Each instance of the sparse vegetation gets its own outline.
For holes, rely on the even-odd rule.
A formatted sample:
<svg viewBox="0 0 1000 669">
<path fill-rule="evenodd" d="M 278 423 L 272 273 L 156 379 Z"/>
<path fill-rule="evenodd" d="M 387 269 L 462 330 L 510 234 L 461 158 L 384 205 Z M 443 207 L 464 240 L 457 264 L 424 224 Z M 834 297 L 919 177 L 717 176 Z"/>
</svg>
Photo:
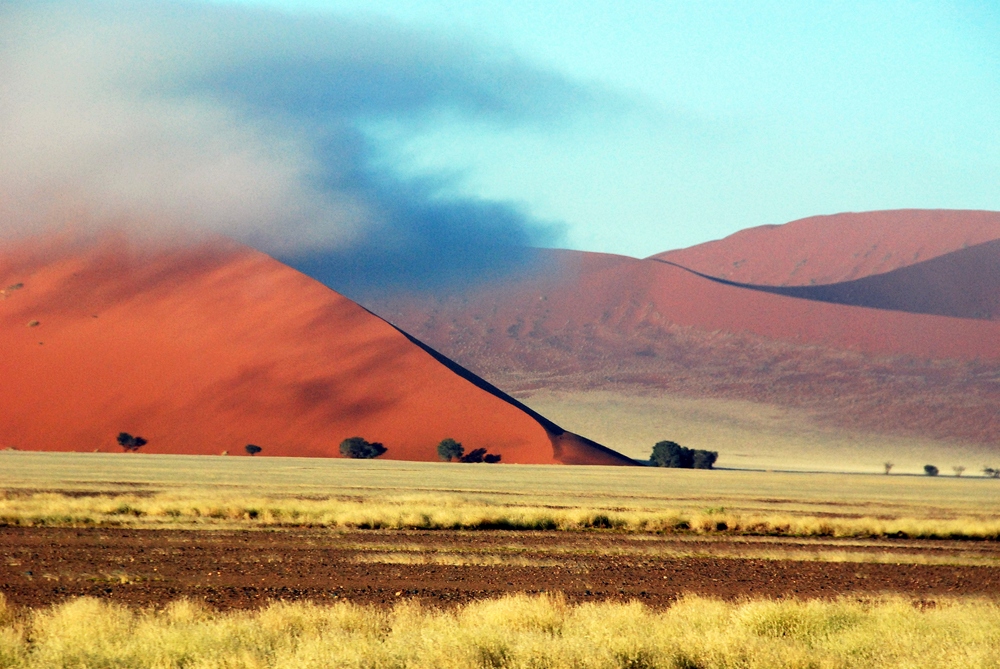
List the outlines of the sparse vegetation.
<svg viewBox="0 0 1000 669">
<path fill-rule="evenodd" d="M 894 466 L 894 463 L 888 461 L 883 464 L 884 470 L 885 475 L 889 475 L 891 471 Z"/>
<path fill-rule="evenodd" d="M 497 454 L 488 454 L 486 448 L 477 448 L 462 456 L 458 461 L 465 463 L 497 463 L 501 461 L 501 455 Z"/>
<path fill-rule="evenodd" d="M 290 468 L 284 459 L 206 458 L 151 455 L 133 459 L 105 454 L 0 451 L 0 525 L 111 525 L 196 528 L 286 526 L 365 528 L 486 529 L 490 528 L 583 530 L 606 527 L 628 532 L 710 533 L 739 535 L 969 539 L 1000 539 L 1000 499 L 990 485 L 970 486 L 955 478 L 873 477 L 847 475 L 653 469 L 567 467 L 465 468 L 385 460 L 317 459 L 307 468 Z M 233 482 L 220 489 L 219 480 Z M 117 512 L 127 506 L 134 512 Z"/>
<path fill-rule="evenodd" d="M 960 465 L 958 466 L 951 467 L 956 477 L 961 477 L 964 472 L 966 469 L 966 467 Z"/>
<path fill-rule="evenodd" d="M 930 464 L 926 464 L 923 469 L 925 474 L 928 476 L 937 476 L 939 473 L 939 469 L 935 466 Z"/>
<path fill-rule="evenodd" d="M 374 459 L 386 453 L 388 449 L 382 444 L 378 442 L 369 442 L 361 437 L 351 437 L 340 443 L 340 451 L 343 456 L 356 459 Z"/>
<path fill-rule="evenodd" d="M 1000 478 L 1000 468 L 995 468 L 987 466 L 982 469 L 984 476 L 990 478 Z"/>
<path fill-rule="evenodd" d="M 253 456 L 259 453 L 263 450 L 260 446 L 252 444 L 247 444 L 244 450 L 248 455 Z"/>
<path fill-rule="evenodd" d="M 134 436 L 126 432 L 120 432 L 117 438 L 117 443 L 122 447 L 125 452 L 136 452 L 143 446 L 148 443 L 147 440 L 139 436 Z"/>
<path fill-rule="evenodd" d="M 679 667 L 769 669 L 777 667 L 961 667 L 973 669 L 996 666 L 996 649 L 1000 639 L 1000 608 L 995 602 L 941 598 L 928 607 L 903 597 L 799 601 L 795 600 L 729 602 L 690 596 L 659 612 L 634 601 L 571 605 L 558 596 L 515 595 L 444 610 L 421 607 L 418 602 L 404 601 L 390 609 L 344 603 L 326 606 L 303 602 L 274 602 L 258 610 L 219 612 L 197 602 L 179 600 L 162 609 L 134 609 L 94 599 L 78 599 L 35 611 L 18 611 L 0 602 L 0 664 L 11 669 L 36 669 L 52 667 L 252 667 L 256 668 L 350 666 L 458 669 L 468 667 L 632 668 Z"/>
<path fill-rule="evenodd" d="M 491 502 L 461 497 L 424 495 L 386 498 L 384 489 L 376 497 L 361 499 L 270 497 L 222 494 L 137 496 L 130 494 L 79 497 L 50 493 L 0 497 L 0 526 L 74 525 L 209 526 L 213 524 L 298 527 L 302 526 L 361 529 L 458 529 L 565 530 L 614 529 L 619 531 L 697 534 L 820 537 L 962 539 L 1000 539 L 1000 518 L 827 517 L 804 514 L 711 509 L 692 510 L 607 507 L 582 505 L 559 507 Z"/>
<path fill-rule="evenodd" d="M 718 452 L 686 448 L 672 441 L 661 441 L 654 445 L 650 460 L 657 467 L 679 468 L 712 469 L 718 457 Z"/>
<path fill-rule="evenodd" d="M 452 461 L 459 460 L 464 454 L 464 448 L 462 444 L 451 438 L 446 438 L 439 443 L 437 447 L 437 453 L 439 458 L 443 461 Z"/>
</svg>

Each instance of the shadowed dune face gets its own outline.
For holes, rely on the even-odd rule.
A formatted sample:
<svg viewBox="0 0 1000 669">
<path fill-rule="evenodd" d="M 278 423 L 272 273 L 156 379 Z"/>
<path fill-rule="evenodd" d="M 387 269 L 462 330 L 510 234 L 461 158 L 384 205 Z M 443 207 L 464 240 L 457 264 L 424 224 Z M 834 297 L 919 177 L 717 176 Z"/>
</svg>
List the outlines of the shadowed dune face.
<svg viewBox="0 0 1000 669">
<path fill-rule="evenodd" d="M 240 454 L 247 443 L 262 445 L 264 455 L 339 456 L 340 441 L 355 434 L 387 445 L 389 458 L 434 461 L 438 441 L 451 436 L 471 448 L 484 447 L 511 463 L 627 464 L 631 461 L 595 444 L 565 458 L 559 455 L 565 434 L 556 434 L 520 408 L 455 374 L 387 323 L 325 287 L 265 255 L 231 243 L 216 241 L 182 249 L 139 247 L 121 238 L 106 238 L 97 244 L 30 241 L 0 253 L 0 379 L 0 447 L 45 450 L 118 450 L 114 438 L 122 430 L 145 437 L 148 452 L 216 454 L 224 450 Z"/>
<path fill-rule="evenodd" d="M 669 261 L 704 274 L 739 283 L 775 286 L 802 286 L 839 283 L 896 270 L 969 247 L 1000 239 L 1000 212 L 941 210 L 894 210 L 809 217 L 778 226 L 764 226 L 743 230 L 723 239 L 683 249 L 657 254 L 653 258 Z"/>
<path fill-rule="evenodd" d="M 833 303 L 916 313 L 989 320 L 1000 319 L 1000 239 L 949 253 L 918 263 L 887 272 L 849 281 L 832 284 L 801 286 L 774 286 L 744 285 L 749 288 L 775 294 Z"/>
</svg>

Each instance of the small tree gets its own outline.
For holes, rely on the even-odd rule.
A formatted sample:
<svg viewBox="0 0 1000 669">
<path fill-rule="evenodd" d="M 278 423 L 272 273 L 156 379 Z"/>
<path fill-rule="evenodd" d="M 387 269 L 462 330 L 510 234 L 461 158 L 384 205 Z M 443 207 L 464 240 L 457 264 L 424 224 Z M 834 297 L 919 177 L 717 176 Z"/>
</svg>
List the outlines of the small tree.
<svg viewBox="0 0 1000 669">
<path fill-rule="evenodd" d="M 483 458 L 483 462 L 492 464 L 501 462 L 501 454 L 486 454 Z"/>
<path fill-rule="evenodd" d="M 487 448 L 478 448 L 473 450 L 461 457 L 460 461 L 464 463 L 482 463 L 487 453 Z"/>
<path fill-rule="evenodd" d="M 437 454 L 440 459 L 447 462 L 461 460 L 464 454 L 464 448 L 462 444 L 451 438 L 446 438 L 439 443 L 437 447 Z"/>
<path fill-rule="evenodd" d="M 991 478 L 1000 478 L 1000 468 L 994 468 L 987 466 L 982 469 L 984 476 Z"/>
<path fill-rule="evenodd" d="M 654 445 L 650 459 L 654 465 L 661 467 L 678 468 L 693 468 L 693 451 L 672 441 L 661 441 Z"/>
<path fill-rule="evenodd" d="M 340 445 L 340 453 L 346 457 L 358 459 L 371 459 L 376 458 L 387 452 L 387 448 L 382 444 L 378 442 L 369 442 L 361 437 L 351 437 L 343 441 Z"/>
<path fill-rule="evenodd" d="M 148 443 L 146 439 L 138 436 L 134 436 L 126 432 L 120 432 L 117 438 L 118 444 L 122 447 L 125 452 L 136 452 L 144 445 Z"/>
<path fill-rule="evenodd" d="M 695 449 L 693 456 L 693 467 L 696 469 L 713 469 L 715 463 L 718 457 L 718 453 L 714 451 Z"/>
<path fill-rule="evenodd" d="M 928 464 L 924 466 L 924 473 L 929 476 L 937 476 L 939 473 L 939 469 L 933 465 Z"/>
<path fill-rule="evenodd" d="M 954 473 L 956 477 L 960 477 L 964 472 L 967 468 L 963 466 L 955 466 L 953 467 L 952 468 Z"/>
<path fill-rule="evenodd" d="M 887 461 L 886 461 L 883 466 L 884 466 L 884 472 L 887 476 L 888 475 L 890 474 L 891 470 L 894 466 L 894 463 Z"/>
<path fill-rule="evenodd" d="M 261 452 L 262 451 L 262 447 L 252 444 L 248 444 L 245 446 L 245 450 L 248 455 L 253 456 Z"/>
</svg>

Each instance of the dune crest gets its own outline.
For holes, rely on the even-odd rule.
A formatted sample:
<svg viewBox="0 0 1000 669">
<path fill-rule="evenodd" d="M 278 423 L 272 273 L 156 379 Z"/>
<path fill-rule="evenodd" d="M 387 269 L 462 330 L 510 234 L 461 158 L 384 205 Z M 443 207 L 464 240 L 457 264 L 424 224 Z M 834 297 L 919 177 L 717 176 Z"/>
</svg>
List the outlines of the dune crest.
<svg viewBox="0 0 1000 669">
<path fill-rule="evenodd" d="M 669 261 L 704 274 L 739 283 L 778 286 L 802 286 L 845 282 L 892 271 L 972 246 L 1000 239 L 1000 212 L 959 210 L 892 210 L 808 217 L 781 225 L 763 226 L 742 230 L 723 239 L 655 255 L 651 258 Z"/>
</svg>

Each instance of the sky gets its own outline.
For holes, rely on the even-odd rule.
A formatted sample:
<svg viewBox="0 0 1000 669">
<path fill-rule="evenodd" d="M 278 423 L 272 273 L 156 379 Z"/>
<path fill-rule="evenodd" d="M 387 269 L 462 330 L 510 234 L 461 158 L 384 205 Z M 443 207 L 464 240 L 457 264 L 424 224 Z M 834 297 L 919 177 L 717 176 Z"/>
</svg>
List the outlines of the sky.
<svg viewBox="0 0 1000 669">
<path fill-rule="evenodd" d="M 995 3 L 624 2 L 351 0 L 5 1 L 0 11 L 0 236 L 27 234 L 69 221 L 96 226 L 124 223 L 150 235 L 181 229 L 230 235 L 341 284 L 359 275 L 383 282 L 478 276 L 517 267 L 532 247 L 553 246 L 642 257 L 722 237 L 741 229 L 820 214 L 895 208 L 1000 209 L 1000 7 Z"/>
<path fill-rule="evenodd" d="M 457 171 L 456 192 L 517 203 L 537 217 L 566 224 L 565 246 L 643 256 L 724 236 L 744 227 L 785 222 L 810 215 L 894 208 L 1000 209 L 1000 4 L 993 2 L 721 2 L 514 0 L 492 1 L 334 0 L 321 2 L 275 2 L 291 11 L 320 11 L 391 17 L 406 24 L 512 51 L 533 64 L 621 98 L 619 113 L 581 114 L 556 127 L 484 128 L 476 124 L 452 123 L 410 131 L 394 148 L 399 166 L 412 172 Z"/>
</svg>

